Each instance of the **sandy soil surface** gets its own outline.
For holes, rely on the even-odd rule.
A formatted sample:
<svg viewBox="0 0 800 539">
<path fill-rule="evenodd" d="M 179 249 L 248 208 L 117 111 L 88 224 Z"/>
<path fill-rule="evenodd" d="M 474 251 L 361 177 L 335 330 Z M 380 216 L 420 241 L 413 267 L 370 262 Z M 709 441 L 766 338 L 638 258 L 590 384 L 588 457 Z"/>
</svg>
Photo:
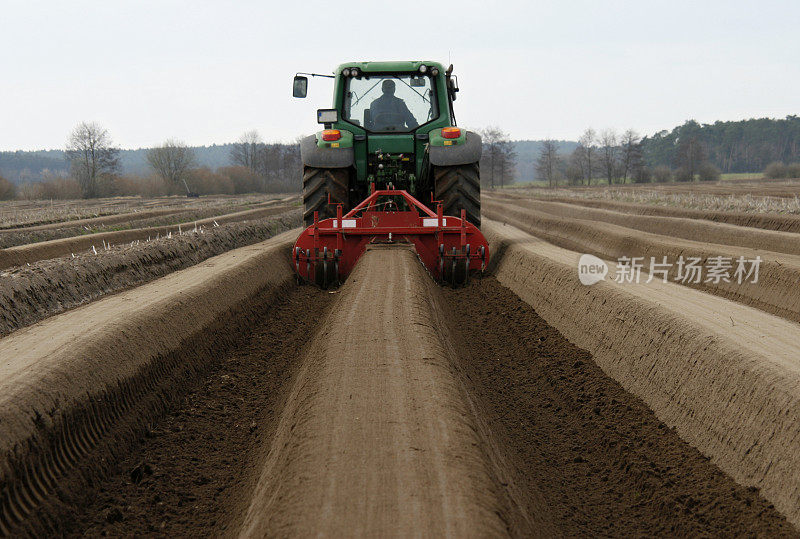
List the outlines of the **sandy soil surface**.
<svg viewBox="0 0 800 539">
<path fill-rule="evenodd" d="M 240 530 L 243 536 L 282 535 L 304 536 L 315 535 L 406 536 L 425 530 L 426 535 L 458 537 L 496 535 L 505 532 L 498 480 L 484 452 L 470 413 L 448 364 L 450 360 L 431 306 L 430 291 L 434 286 L 411 250 L 393 248 L 368 250 L 340 292 L 307 356 L 284 410 L 261 475 Z"/>
<path fill-rule="evenodd" d="M 290 194 L 248 194 L 246 195 L 212 195 L 195 198 L 190 198 L 183 196 L 170 196 L 147 198 L 137 196 L 67 200 L 21 200 L 0 202 L 0 231 L 5 229 L 37 226 L 62 223 L 66 225 L 71 221 L 101 217 L 109 217 L 120 214 L 161 210 L 174 211 L 211 208 L 223 209 L 239 205 L 256 205 L 279 198 L 286 198 Z"/>
<path fill-rule="evenodd" d="M 101 225 L 111 225 L 173 214 L 186 211 L 182 209 L 165 208 L 163 209 L 156 209 L 130 212 L 80 219 L 76 219 L 22 227 L 18 227 L 0 228 L 0 235 L 21 232 L 31 232 L 64 228 L 92 228 Z"/>
<path fill-rule="evenodd" d="M 726 180 L 714 182 L 685 182 L 630 184 L 614 184 L 610 186 L 604 182 L 590 186 L 577 186 L 569 187 L 569 190 L 579 193 L 601 193 L 610 189 L 623 193 L 625 192 L 634 193 L 645 191 L 652 192 L 691 194 L 702 194 L 722 196 L 766 196 L 779 198 L 791 198 L 800 195 L 800 179 L 777 180 L 776 179 L 750 179 Z M 543 189 L 524 188 L 519 191 L 537 192 Z"/>
<path fill-rule="evenodd" d="M 225 532 L 231 509 L 247 501 L 260 470 L 262 448 L 271 437 L 305 349 L 309 343 L 308 336 L 315 334 L 322 320 L 316 315 L 326 310 L 334 296 L 312 287 L 291 286 L 280 300 L 244 322 L 249 332 L 233 350 L 218 357 L 218 366 L 158 421 L 153 423 L 134 449 L 118 463 L 110 477 L 73 502 L 74 512 L 62 521 L 59 532 L 67 536 L 81 537 L 158 535 L 166 537 L 219 535 Z"/>
<path fill-rule="evenodd" d="M 757 491 L 738 485 L 657 418 L 647 405 L 601 371 L 589 353 L 568 341 L 518 297 L 491 277 L 460 290 L 444 289 L 445 304 L 452 322 L 454 342 L 459 344 L 459 365 L 464 369 L 470 393 L 482 406 L 484 418 L 491 426 L 496 440 L 513 454 L 519 480 L 525 480 L 525 489 L 542 491 L 547 511 L 562 536 L 630 536 L 795 535 L 796 531 Z"/>
<path fill-rule="evenodd" d="M 273 206 L 290 204 L 298 197 L 288 196 L 260 202 L 245 203 L 245 199 L 238 203 L 233 199 L 227 206 L 191 207 L 179 207 L 157 210 L 144 210 L 139 212 L 105 216 L 84 220 L 60 222 L 32 227 L 0 229 L 0 248 L 10 248 L 29 244 L 88 235 L 123 231 L 134 229 L 165 227 L 178 224 L 191 225 L 196 221 L 200 224 L 222 220 L 226 221 L 250 219 L 258 217 L 264 209 Z"/>
<path fill-rule="evenodd" d="M 630 220 L 622 213 L 490 197 L 485 210 L 562 245 L 549 244 L 524 231 L 485 219 L 484 230 L 493 247 L 493 275 L 457 291 L 436 286 L 409 248 L 370 248 L 342 288 L 328 292 L 292 285 L 285 253 L 298 231 L 222 255 L 149 283 L 47 319 L 0 340 L 0 534 L 20 528 L 35 535 L 139 536 L 390 535 L 511 536 L 797 535 L 800 501 L 800 325 L 746 305 L 760 294 L 765 305 L 799 297 L 783 285 L 792 281 L 793 254 L 769 253 L 764 290 L 740 294 L 739 303 L 671 282 L 624 286 L 606 281 L 587 288 L 577 282 L 577 247 L 601 255 L 635 247 L 654 254 L 754 247 L 725 245 L 727 227 L 674 220 L 659 221 L 658 233 L 642 230 L 656 221 Z M 715 245 L 675 236 L 718 235 Z"/>
</svg>

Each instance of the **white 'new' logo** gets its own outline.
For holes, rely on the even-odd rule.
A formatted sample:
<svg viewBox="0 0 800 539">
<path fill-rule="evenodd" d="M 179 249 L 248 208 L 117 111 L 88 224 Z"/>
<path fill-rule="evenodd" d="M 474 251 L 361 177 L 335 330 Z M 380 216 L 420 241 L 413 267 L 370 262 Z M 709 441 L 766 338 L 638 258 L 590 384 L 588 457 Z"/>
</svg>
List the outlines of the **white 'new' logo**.
<svg viewBox="0 0 800 539">
<path fill-rule="evenodd" d="M 578 263 L 578 274 L 580 282 L 584 285 L 590 286 L 604 279 L 608 272 L 608 267 L 604 260 L 590 254 L 582 254 Z"/>
</svg>

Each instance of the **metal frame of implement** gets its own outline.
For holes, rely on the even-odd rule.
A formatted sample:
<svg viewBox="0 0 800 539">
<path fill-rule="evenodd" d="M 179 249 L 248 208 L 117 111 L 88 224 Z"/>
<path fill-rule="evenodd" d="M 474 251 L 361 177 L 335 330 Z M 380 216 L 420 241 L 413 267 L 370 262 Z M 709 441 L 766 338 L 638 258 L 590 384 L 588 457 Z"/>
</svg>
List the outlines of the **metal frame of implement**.
<svg viewBox="0 0 800 539">
<path fill-rule="evenodd" d="M 436 214 L 404 190 L 386 189 L 376 191 L 345 215 L 342 215 L 342 206 L 337 204 L 337 217 L 319 221 L 317 212 L 314 213 L 314 224 L 305 229 L 297 239 L 293 251 L 295 270 L 300 280 L 314 283 L 324 288 L 341 283 L 346 279 L 369 244 L 380 243 L 413 243 L 420 259 L 435 280 L 457 286 L 465 284 L 473 271 L 484 272 L 489 262 L 489 250 L 487 242 L 477 227 L 466 220 L 465 210 L 461 210 L 461 217 L 444 216 L 441 203 L 437 204 Z M 409 210 L 399 210 L 396 198 L 403 197 Z M 388 202 L 378 204 L 379 198 L 388 198 Z"/>
</svg>

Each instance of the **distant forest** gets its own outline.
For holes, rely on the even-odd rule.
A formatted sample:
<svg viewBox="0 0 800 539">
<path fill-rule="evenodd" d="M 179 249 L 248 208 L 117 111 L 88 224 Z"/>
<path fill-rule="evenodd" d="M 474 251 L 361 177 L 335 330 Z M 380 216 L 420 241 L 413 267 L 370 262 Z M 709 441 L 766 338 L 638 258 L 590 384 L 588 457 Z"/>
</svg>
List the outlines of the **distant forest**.
<svg viewBox="0 0 800 539">
<path fill-rule="evenodd" d="M 651 167 L 660 166 L 675 167 L 678 157 L 678 150 L 682 141 L 696 139 L 704 150 L 709 161 L 725 173 L 748 172 L 758 172 L 764 170 L 769 163 L 777 161 L 787 163 L 800 162 L 800 117 L 791 114 L 784 119 L 754 119 L 724 122 L 718 121 L 713 124 L 701 124 L 691 120 L 669 131 L 662 131 L 652 136 L 643 138 L 642 145 L 645 161 Z"/>
<path fill-rule="evenodd" d="M 64 150 L 42 150 L 33 151 L 0 152 L 0 175 L 17 184 L 41 180 L 44 172 L 48 172 L 53 175 L 67 175 L 69 171 L 69 165 Z M 199 167 L 206 167 L 213 170 L 231 165 L 231 151 L 234 145 L 229 144 L 192 147 Z M 142 176 L 148 176 L 151 172 L 146 157 L 149 147 L 131 150 L 119 150 L 120 172 L 125 175 Z"/>
<path fill-rule="evenodd" d="M 663 131 L 643 138 L 641 144 L 644 160 L 647 166 L 677 168 L 678 154 L 682 141 L 691 140 L 699 142 L 708 160 L 723 172 L 760 172 L 771 162 L 779 161 L 788 163 L 800 161 L 800 116 L 788 116 L 784 119 L 759 119 L 701 124 L 691 120 L 669 131 Z M 44 175 L 60 176 L 69 174 L 69 166 L 63 151 L 59 150 L 0 152 L 0 175 L 17 184 L 40 181 Z M 520 140 L 512 142 L 516 155 L 516 180 L 525 182 L 536 178 L 536 166 L 544 141 Z M 213 170 L 231 165 L 231 151 L 235 144 L 230 144 L 192 147 L 199 166 Z M 120 151 L 120 172 L 125 175 L 146 176 L 151 173 L 146 160 L 147 148 Z M 578 145 L 577 141 L 556 141 L 558 153 L 565 156 L 573 152 Z"/>
</svg>

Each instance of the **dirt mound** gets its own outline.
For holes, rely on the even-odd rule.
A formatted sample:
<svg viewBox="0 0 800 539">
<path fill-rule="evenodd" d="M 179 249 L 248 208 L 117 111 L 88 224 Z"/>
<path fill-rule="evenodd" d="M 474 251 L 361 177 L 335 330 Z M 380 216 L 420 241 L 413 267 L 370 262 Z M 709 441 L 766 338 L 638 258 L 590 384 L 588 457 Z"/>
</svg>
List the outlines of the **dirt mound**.
<svg viewBox="0 0 800 539">
<path fill-rule="evenodd" d="M 91 228 L 101 225 L 109 226 L 121 223 L 125 223 L 167 215 L 171 215 L 184 210 L 170 208 L 166 208 L 107 215 L 89 218 L 79 219 L 27 226 L 23 226 L 10 228 L 0 228 L 0 238 L 1 236 L 17 232 L 30 232 L 59 229 L 64 228 Z"/>
<path fill-rule="evenodd" d="M 220 224 L 267 218 L 293 209 L 292 205 L 282 204 L 203 219 L 181 224 L 96 233 L 15 246 L 0 250 L 0 269 L 31 263 L 42 260 L 64 256 L 102 246 L 106 243 L 118 244 L 172 234 L 197 227 L 209 227 Z"/>
<path fill-rule="evenodd" d="M 296 229 L 261 243 L 232 251 L 127 292 L 120 293 L 44 321 L 0 340 L 0 435 L 0 533 L 9 533 L 10 528 L 26 518 L 57 490 L 69 490 L 62 478 L 84 471 L 90 479 L 121 446 L 138 436 L 149 420 L 161 413 L 172 392 L 182 390 L 182 379 L 192 380 L 213 359 L 215 348 L 238 340 L 242 327 L 224 325 L 227 320 L 242 320 L 235 313 L 245 314 L 252 297 L 268 297 L 290 282 L 292 274 L 286 252 L 297 233 Z"/>
<path fill-rule="evenodd" d="M 797 361 L 800 326 L 736 303 L 671 283 L 654 282 L 637 285 L 621 285 L 605 281 L 590 287 L 581 285 L 576 274 L 578 254 L 550 245 L 512 227 L 487 221 L 483 228 L 496 252 L 502 252 L 496 270 L 497 278 L 537 310 L 540 315 L 573 342 L 592 353 L 599 366 L 626 389 L 641 398 L 664 421 L 741 484 L 755 487 L 796 525 L 800 522 L 800 421 L 800 365 Z"/>
<path fill-rule="evenodd" d="M 676 237 L 702 242 L 737 246 L 788 254 L 800 254 L 800 234 L 767 230 L 731 225 L 703 220 L 678 217 L 639 215 L 609 210 L 592 208 L 577 205 L 530 199 L 515 199 L 508 202 L 517 207 L 543 212 L 565 218 L 605 222 L 650 233 Z"/>
<path fill-rule="evenodd" d="M 144 212 L 163 210 L 171 212 L 213 210 L 216 216 L 232 209 L 248 207 L 255 208 L 278 202 L 287 202 L 292 199 L 297 199 L 299 195 L 281 194 L 253 194 L 243 195 L 210 195 L 197 198 L 190 198 L 183 196 L 164 196 L 152 198 L 136 196 L 130 196 L 92 199 L 57 200 L 27 200 L 7 201 L 0 205 L 0 233 L 12 229 L 20 229 L 51 225 L 60 226 L 69 226 L 77 221 L 107 217 L 123 214 L 131 214 L 135 216 Z"/>
<path fill-rule="evenodd" d="M 141 244 L 117 246 L 107 251 L 101 249 L 98 254 L 82 253 L 74 258 L 62 258 L 46 260 L 0 272 L 0 337 L 11 332 L 63 311 L 94 300 L 107 294 L 134 287 L 172 272 L 189 267 L 221 253 L 268 239 L 273 235 L 300 226 L 300 210 L 294 210 L 272 219 L 228 224 L 210 228 L 200 233 L 194 233 L 155 240 Z"/>
<path fill-rule="evenodd" d="M 559 217 L 554 215 L 487 200 L 483 206 L 486 217 L 511 224 L 561 247 L 614 260 L 623 257 L 642 257 L 647 264 L 653 256 L 659 264 L 665 256 L 670 265 L 669 279 L 674 281 L 677 275 L 679 258 L 697 257 L 704 267 L 712 257 L 729 257 L 733 262 L 741 256 L 750 259 L 761 257 L 758 283 L 752 283 L 750 279 L 743 279 L 741 283 L 736 279 L 694 283 L 687 279 L 686 285 L 744 303 L 777 315 L 800 322 L 800 291 L 796 285 L 800 280 L 800 256 L 725 245 L 705 243 L 638 231 L 612 224 Z"/>
<path fill-rule="evenodd" d="M 759 228 L 769 230 L 797 233 L 800 233 L 800 216 L 773 214 L 764 214 L 739 212 L 712 211 L 666 206 L 612 201 L 557 197 L 549 197 L 545 200 L 596 208 L 608 209 L 632 214 L 701 219 L 738 226 Z"/>
<path fill-rule="evenodd" d="M 318 534 L 370 536 L 428 534 L 436 536 L 496 536 L 505 533 L 509 511 L 503 497 L 504 490 L 456 378 L 451 374 L 451 355 L 432 299 L 438 291 L 410 249 L 368 250 L 341 290 L 308 354 L 289 397 L 259 481 L 241 527 L 241 535 L 309 536 Z M 538 533 L 553 533 L 548 522 L 528 522 Z"/>
<path fill-rule="evenodd" d="M 80 219 L 76 219 L 13 227 L 0 227 L 0 247 L 9 247 L 7 238 L 10 234 L 63 230 L 73 235 L 87 231 L 103 231 L 96 229 L 122 224 L 129 228 L 172 224 L 223 215 L 219 206 L 213 206 L 204 208 L 181 205 L 157 209 L 147 209 Z M 274 205 L 291 200 L 295 197 L 290 196 L 254 203 L 247 202 L 251 210 Z M 238 205 L 239 212 L 246 211 L 241 209 L 242 205 Z M 56 237 L 45 237 L 41 239 L 56 239 Z M 233 204 L 231 209 L 238 209 Z M 68 237 L 64 235 L 58 237 Z"/>
</svg>

